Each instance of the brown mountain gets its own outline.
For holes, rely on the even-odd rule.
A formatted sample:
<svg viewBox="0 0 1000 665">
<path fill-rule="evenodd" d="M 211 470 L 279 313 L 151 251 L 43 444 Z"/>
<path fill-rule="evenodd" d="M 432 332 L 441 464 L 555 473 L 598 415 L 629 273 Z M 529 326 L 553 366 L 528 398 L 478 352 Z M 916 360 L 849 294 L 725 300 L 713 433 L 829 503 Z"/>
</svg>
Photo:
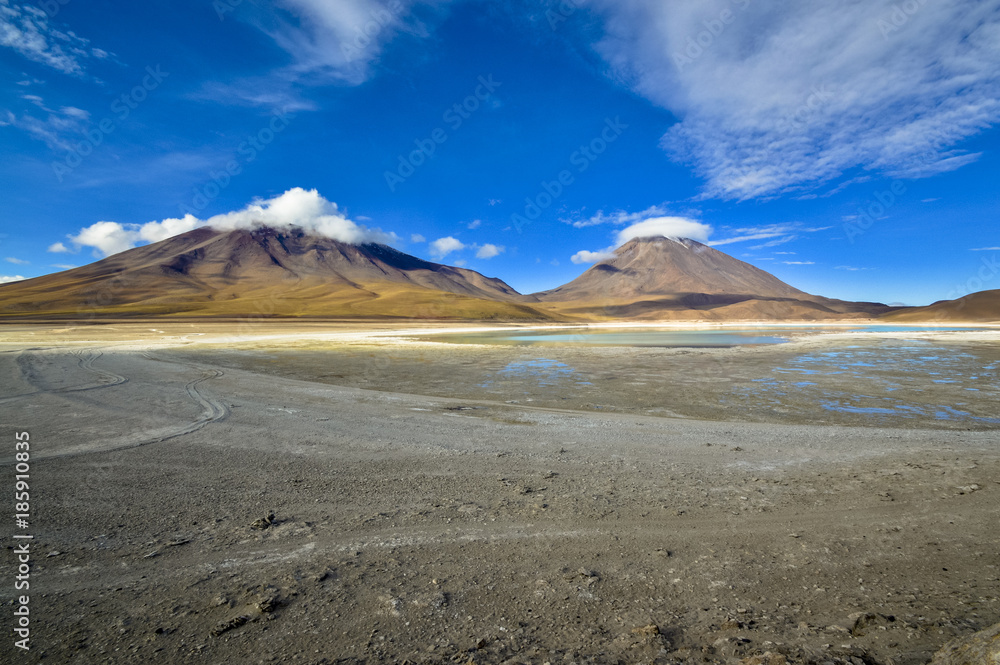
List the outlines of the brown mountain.
<svg viewBox="0 0 1000 665">
<path fill-rule="evenodd" d="M 907 323 L 1000 323 L 1000 290 L 990 290 L 973 293 L 958 299 L 939 301 L 925 307 L 910 307 L 891 312 L 883 317 L 885 321 Z"/>
<path fill-rule="evenodd" d="M 96 316 L 307 316 L 505 319 L 544 319 L 548 316 L 529 305 L 538 300 L 518 293 L 502 281 L 471 270 L 427 262 L 381 244 L 352 245 L 294 230 L 255 229 L 224 232 L 204 227 L 153 244 L 128 250 L 79 268 L 0 286 L 0 316 L 24 318 L 74 318 Z"/>
<path fill-rule="evenodd" d="M 555 289 L 533 294 L 554 311 L 564 315 L 597 318 L 738 320 L 743 319 L 826 319 L 867 317 L 889 311 L 887 306 L 875 303 L 851 303 L 811 295 L 793 287 L 764 271 L 694 240 L 658 236 L 630 240 L 615 251 L 613 257 L 597 263 L 576 279 Z"/>
</svg>

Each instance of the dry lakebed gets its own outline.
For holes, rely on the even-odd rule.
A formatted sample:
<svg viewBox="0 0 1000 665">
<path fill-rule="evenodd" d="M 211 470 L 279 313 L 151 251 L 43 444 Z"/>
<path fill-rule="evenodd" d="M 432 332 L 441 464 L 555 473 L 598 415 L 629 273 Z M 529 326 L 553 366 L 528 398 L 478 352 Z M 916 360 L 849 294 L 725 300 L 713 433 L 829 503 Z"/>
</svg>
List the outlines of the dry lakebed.
<svg viewBox="0 0 1000 665">
<path fill-rule="evenodd" d="M 995 329 L 945 330 L 831 328 L 763 331 L 784 343 L 643 346 L 589 343 L 576 328 L 555 339 L 513 340 L 430 325 L 398 331 L 399 324 L 135 322 L 86 326 L 4 325 L 0 338 L 1 483 L 13 511 L 15 432 L 30 432 L 30 651 L 18 649 L 9 627 L 19 601 L 13 520 L 0 561 L 5 623 L 0 661 L 15 663 L 691 663 L 905 665 L 927 663 L 945 644 L 1000 622 L 1000 333 Z"/>
</svg>

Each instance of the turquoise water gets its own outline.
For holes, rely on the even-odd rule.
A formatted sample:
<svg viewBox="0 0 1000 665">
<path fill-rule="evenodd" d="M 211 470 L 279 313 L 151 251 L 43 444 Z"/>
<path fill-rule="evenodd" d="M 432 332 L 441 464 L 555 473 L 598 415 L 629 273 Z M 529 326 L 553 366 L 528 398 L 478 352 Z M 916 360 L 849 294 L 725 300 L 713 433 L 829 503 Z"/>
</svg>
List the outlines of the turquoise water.
<svg viewBox="0 0 1000 665">
<path fill-rule="evenodd" d="M 829 332 L 944 332 L 976 330 L 972 328 L 869 325 L 853 327 L 811 327 L 763 326 L 741 329 L 681 330 L 650 329 L 608 330 L 581 329 L 570 332 L 564 330 L 542 331 L 535 330 L 445 334 L 424 338 L 428 340 L 452 343 L 527 346 L 559 345 L 651 347 L 670 348 L 725 348 L 744 345 L 779 344 L 787 342 L 794 336 L 806 333 Z"/>
<path fill-rule="evenodd" d="M 787 359 L 771 369 L 768 376 L 753 379 L 748 386 L 736 387 L 733 396 L 742 401 L 784 409 L 792 401 L 830 412 L 858 415 L 875 421 L 890 419 L 897 422 L 906 420 L 969 421 L 991 424 L 1000 424 L 996 406 L 997 392 L 1000 385 L 1000 361 L 986 361 L 982 356 L 955 346 L 947 347 L 924 341 L 908 340 L 886 340 L 877 345 L 850 345 L 798 355 Z"/>
</svg>

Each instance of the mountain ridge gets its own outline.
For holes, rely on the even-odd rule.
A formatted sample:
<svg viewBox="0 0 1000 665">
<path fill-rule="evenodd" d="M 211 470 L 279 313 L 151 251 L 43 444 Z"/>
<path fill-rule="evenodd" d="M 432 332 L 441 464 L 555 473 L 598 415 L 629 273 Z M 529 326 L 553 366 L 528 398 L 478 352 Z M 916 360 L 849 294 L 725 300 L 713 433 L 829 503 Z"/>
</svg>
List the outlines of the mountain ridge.
<svg viewBox="0 0 1000 665">
<path fill-rule="evenodd" d="M 246 229 L 224 230 L 203 227 L 151 244 L 123 251 L 82 267 L 0 286 L 0 318 L 7 320 L 136 317 L 275 317 L 452 319 L 506 321 L 712 320 L 823 320 L 877 318 L 895 309 L 879 303 L 852 303 L 809 294 L 752 265 L 691 239 L 657 236 L 633 239 L 565 285 L 533 294 L 521 294 L 500 279 L 465 268 L 430 262 L 379 243 L 351 244 L 308 233 L 297 227 L 278 229 L 262 226 Z"/>
</svg>

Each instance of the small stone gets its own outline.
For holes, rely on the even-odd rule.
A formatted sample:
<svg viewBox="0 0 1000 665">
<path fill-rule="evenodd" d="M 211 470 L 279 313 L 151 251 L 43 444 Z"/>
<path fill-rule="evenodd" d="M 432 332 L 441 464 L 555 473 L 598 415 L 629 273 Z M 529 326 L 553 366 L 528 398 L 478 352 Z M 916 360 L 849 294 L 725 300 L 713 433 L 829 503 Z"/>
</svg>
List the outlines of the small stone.
<svg viewBox="0 0 1000 665">
<path fill-rule="evenodd" d="M 265 530 L 276 523 L 275 513 L 271 512 L 264 517 L 258 519 L 251 524 L 251 528 L 257 530 Z"/>
<path fill-rule="evenodd" d="M 632 629 L 632 634 L 644 637 L 653 637 L 661 634 L 658 626 L 654 624 L 650 624 L 646 626 L 638 627 Z"/>
</svg>

